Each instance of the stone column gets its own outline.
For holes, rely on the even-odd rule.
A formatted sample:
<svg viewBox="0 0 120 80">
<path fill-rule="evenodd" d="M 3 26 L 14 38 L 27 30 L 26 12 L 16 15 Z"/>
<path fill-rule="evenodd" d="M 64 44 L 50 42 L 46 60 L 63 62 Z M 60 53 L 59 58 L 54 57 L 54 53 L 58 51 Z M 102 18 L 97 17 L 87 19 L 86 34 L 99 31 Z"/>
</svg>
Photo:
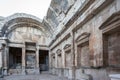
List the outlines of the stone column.
<svg viewBox="0 0 120 80">
<path fill-rule="evenodd" d="M 4 76 L 8 75 L 8 71 L 7 73 L 8 69 L 8 46 L 7 48 L 6 44 L 3 44 L 3 75 L 6 75 Z"/>
<path fill-rule="evenodd" d="M 36 48 L 36 72 L 34 73 L 39 74 L 40 69 L 39 66 L 39 45 L 37 45 Z"/>
<path fill-rule="evenodd" d="M 4 64 L 3 60 L 4 58 L 3 53 L 4 55 L 3 51 L 4 49 L 1 42 L 0 44 L 0 62 L 1 74 L 1 78 L 4 74 L 3 73 L 3 69 L 4 65 L 3 62 Z"/>
<path fill-rule="evenodd" d="M 55 67 L 57 70 L 58 66 L 58 57 L 56 52 L 55 54 Z"/>
<path fill-rule="evenodd" d="M 49 51 L 49 55 L 48 53 L 49 61 L 49 73 L 51 73 L 51 66 L 52 68 L 51 60 L 50 49 Z"/>
<path fill-rule="evenodd" d="M 1 43 L 0 46 L 0 68 L 3 67 L 2 63 L 3 65 L 3 60 L 1 59 L 3 58 L 2 55 L 3 48 Z"/>
<path fill-rule="evenodd" d="M 71 80 L 75 80 L 75 43 L 74 36 L 74 32 L 72 30 L 71 34 L 72 38 L 71 44 L 72 42 L 71 46 L 72 50 L 71 48 L 72 58 L 72 65 L 70 69 L 69 67 L 69 75 L 70 73 L 69 79 Z"/>
<path fill-rule="evenodd" d="M 51 50 L 49 50 L 49 69 L 53 68 L 52 67 L 52 58 L 51 53 L 52 55 Z"/>
<path fill-rule="evenodd" d="M 25 72 L 26 61 L 25 63 L 26 59 L 26 53 L 25 55 L 26 51 L 25 53 L 25 47 L 23 47 L 22 50 L 22 75 L 23 75 L 27 74 Z"/>
</svg>

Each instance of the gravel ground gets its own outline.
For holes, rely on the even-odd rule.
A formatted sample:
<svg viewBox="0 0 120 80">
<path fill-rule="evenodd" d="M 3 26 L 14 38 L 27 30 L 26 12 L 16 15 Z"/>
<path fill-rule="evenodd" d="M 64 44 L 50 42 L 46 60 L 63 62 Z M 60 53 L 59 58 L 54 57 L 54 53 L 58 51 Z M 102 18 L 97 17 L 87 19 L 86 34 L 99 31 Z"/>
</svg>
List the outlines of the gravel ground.
<svg viewBox="0 0 120 80">
<path fill-rule="evenodd" d="M 43 73 L 39 75 L 13 75 L 7 76 L 2 79 L 0 79 L 1 80 L 69 80 L 66 78 L 60 77 L 46 73 Z"/>
</svg>

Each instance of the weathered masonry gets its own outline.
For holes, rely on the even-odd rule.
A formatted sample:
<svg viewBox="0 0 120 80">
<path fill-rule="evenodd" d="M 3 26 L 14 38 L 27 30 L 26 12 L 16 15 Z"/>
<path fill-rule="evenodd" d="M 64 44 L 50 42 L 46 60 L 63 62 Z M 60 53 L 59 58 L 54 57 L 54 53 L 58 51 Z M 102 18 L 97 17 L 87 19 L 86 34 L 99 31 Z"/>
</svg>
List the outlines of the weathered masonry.
<svg viewBox="0 0 120 80">
<path fill-rule="evenodd" d="M 3 22 L 0 24 L 2 25 L 1 30 L 1 35 L 0 39 L 1 45 L 1 57 L 2 55 L 1 62 L 2 60 L 1 64 L 3 68 L 3 73 L 4 75 L 13 74 L 40 74 L 38 73 L 42 70 L 48 70 L 48 50 L 47 44 L 48 44 L 46 40 L 47 40 L 47 36 L 48 36 L 46 32 L 45 31 L 44 27 L 42 25 L 41 20 L 33 16 L 26 14 L 22 14 L 16 13 L 18 14 L 15 14 L 6 18 L 5 21 L 3 18 Z M 2 22 L 2 19 L 1 20 Z"/>
<path fill-rule="evenodd" d="M 110 78 L 116 78 L 116 80 L 119 80 L 120 72 L 120 17 L 120 1 L 118 0 L 61 0 L 63 1 L 57 0 L 53 0 L 49 9 L 48 12 L 46 19 L 47 20 L 49 21 L 49 24 L 56 24 L 55 28 L 57 28 L 54 32 L 54 37 L 49 46 L 50 50 L 49 58 L 50 64 L 49 63 L 50 72 L 59 76 L 64 76 L 74 80 L 110 80 Z M 51 18 L 50 14 L 55 16 L 55 20 L 53 17 Z M 56 23 L 58 22 L 59 24 Z"/>
<path fill-rule="evenodd" d="M 45 16 L 43 20 L 27 14 L 19 13 L 13 15 L 6 18 L 0 18 L 0 47 L 1 45 L 0 52 L 0 65 L 3 69 L 4 75 L 21 74 L 25 75 L 26 74 L 38 74 L 42 71 L 49 70 L 50 73 L 55 75 L 62 76 L 66 77 L 71 80 L 120 80 L 120 24 L 120 0 L 52 0 L 46 16 Z"/>
</svg>

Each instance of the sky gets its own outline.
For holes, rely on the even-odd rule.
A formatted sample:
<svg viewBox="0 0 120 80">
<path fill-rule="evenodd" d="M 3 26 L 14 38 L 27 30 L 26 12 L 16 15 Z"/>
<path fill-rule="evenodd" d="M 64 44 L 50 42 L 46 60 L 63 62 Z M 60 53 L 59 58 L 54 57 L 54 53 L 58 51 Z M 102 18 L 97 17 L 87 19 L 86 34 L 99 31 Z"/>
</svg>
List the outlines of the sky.
<svg viewBox="0 0 120 80">
<path fill-rule="evenodd" d="M 45 17 L 48 9 L 48 8 L 50 5 L 51 0 L 0 0 L 0 16 L 6 17 L 11 15 L 15 13 L 25 13 L 33 15 L 40 18 L 41 19 L 43 19 L 44 15 Z"/>
</svg>

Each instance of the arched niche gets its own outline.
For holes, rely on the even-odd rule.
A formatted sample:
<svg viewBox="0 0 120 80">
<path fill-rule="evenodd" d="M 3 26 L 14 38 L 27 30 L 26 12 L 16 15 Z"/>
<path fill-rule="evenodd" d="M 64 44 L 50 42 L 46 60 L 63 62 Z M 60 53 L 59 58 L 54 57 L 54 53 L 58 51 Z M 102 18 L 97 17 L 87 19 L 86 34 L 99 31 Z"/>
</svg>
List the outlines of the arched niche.
<svg viewBox="0 0 120 80">
<path fill-rule="evenodd" d="M 72 56 L 73 56 L 71 52 L 71 44 L 66 44 L 63 49 L 64 49 L 65 56 L 64 54 L 65 58 L 65 68 L 68 68 L 72 67 L 73 60 Z"/>
<path fill-rule="evenodd" d="M 55 58 L 55 53 L 52 53 L 51 56 L 51 67 L 54 68 L 55 67 L 55 63 L 56 59 L 55 61 L 56 56 Z"/>
<path fill-rule="evenodd" d="M 77 67 L 81 68 L 79 67 L 88 68 L 93 64 L 91 64 L 92 58 L 90 57 L 94 56 L 90 54 L 89 43 L 89 41 L 90 33 L 86 32 L 84 32 L 78 36 L 75 40 L 75 42 L 77 50 L 77 55 L 76 53 L 77 57 Z"/>
<path fill-rule="evenodd" d="M 62 51 L 63 50 L 59 49 L 56 51 L 57 57 L 57 68 L 62 68 L 62 60 L 63 62 L 62 57 Z"/>
<path fill-rule="evenodd" d="M 120 49 L 119 51 L 120 47 L 120 12 L 116 12 L 118 13 L 115 13 L 108 18 L 100 27 L 99 29 L 102 30 L 103 40 L 103 63 L 105 67 L 118 68 L 120 68 Z"/>
</svg>

